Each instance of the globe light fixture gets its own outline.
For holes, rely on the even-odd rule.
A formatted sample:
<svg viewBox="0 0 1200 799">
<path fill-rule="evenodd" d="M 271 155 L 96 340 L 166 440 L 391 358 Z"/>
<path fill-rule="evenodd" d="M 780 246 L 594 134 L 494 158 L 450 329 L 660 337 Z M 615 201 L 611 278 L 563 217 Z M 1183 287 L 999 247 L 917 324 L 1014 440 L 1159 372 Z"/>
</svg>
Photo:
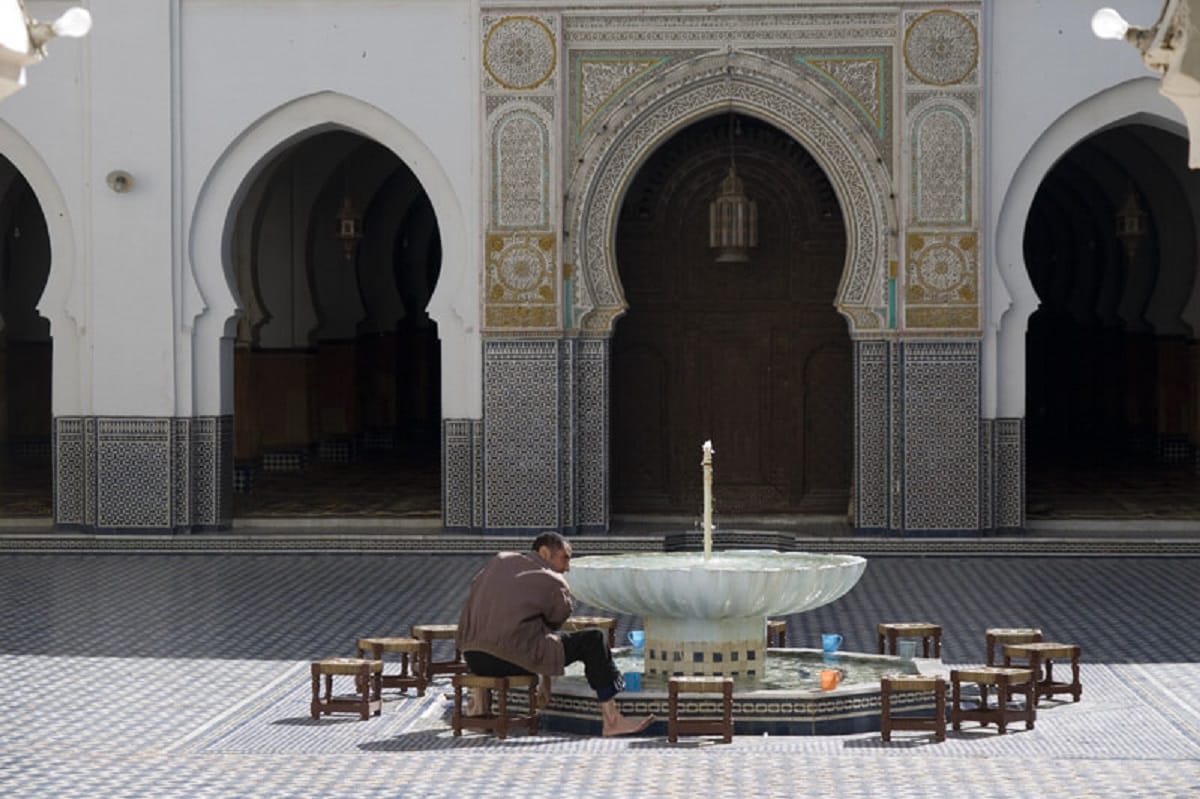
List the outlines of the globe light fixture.
<svg viewBox="0 0 1200 799">
<path fill-rule="evenodd" d="M 0 99 L 8 97 L 26 85 L 25 68 L 46 57 L 45 46 L 50 40 L 59 37 L 82 37 L 90 31 L 92 21 L 90 13 L 82 7 L 71 7 L 52 23 L 39 22 L 30 17 L 22 0 L 0 0 Z"/>
<path fill-rule="evenodd" d="M 1101 8 L 1094 15 L 1091 22 L 1093 33 L 1098 37 L 1103 39 L 1120 40 L 1124 39 L 1126 34 L 1130 27 L 1127 21 L 1115 10 L 1111 8 Z"/>
</svg>

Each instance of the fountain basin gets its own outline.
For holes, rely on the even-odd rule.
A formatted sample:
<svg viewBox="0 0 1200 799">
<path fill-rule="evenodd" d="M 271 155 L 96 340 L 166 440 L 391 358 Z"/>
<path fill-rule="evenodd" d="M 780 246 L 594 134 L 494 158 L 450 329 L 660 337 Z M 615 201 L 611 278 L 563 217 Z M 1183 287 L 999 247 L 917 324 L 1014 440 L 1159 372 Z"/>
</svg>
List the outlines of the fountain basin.
<svg viewBox="0 0 1200 799">
<path fill-rule="evenodd" d="M 766 653 L 765 626 L 768 616 L 792 614 L 813 609 L 838 599 L 857 583 L 867 563 L 862 557 L 762 550 L 715 552 L 709 559 L 698 553 L 645 553 L 581 558 L 573 562 L 569 579 L 573 594 L 587 604 L 618 613 L 643 617 L 646 638 L 644 671 L 651 675 L 691 674 L 732 676 L 753 681 L 763 677 Z"/>
</svg>

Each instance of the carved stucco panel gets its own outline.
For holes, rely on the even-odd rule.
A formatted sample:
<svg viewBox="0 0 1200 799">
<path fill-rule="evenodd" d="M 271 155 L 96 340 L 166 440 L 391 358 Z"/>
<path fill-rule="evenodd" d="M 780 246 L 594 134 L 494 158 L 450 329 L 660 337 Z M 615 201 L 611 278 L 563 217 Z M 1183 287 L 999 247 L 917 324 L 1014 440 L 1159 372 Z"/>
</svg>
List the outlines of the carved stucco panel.
<svg viewBox="0 0 1200 799">
<path fill-rule="evenodd" d="M 912 157 L 911 188 L 911 220 L 918 225 L 963 226 L 973 224 L 973 164 L 974 152 L 971 120 L 963 110 L 943 102 L 935 101 L 913 114 L 910 135 Z"/>
<path fill-rule="evenodd" d="M 884 280 L 890 241 L 895 225 L 890 176 L 851 109 L 825 87 L 801 78 L 798 72 L 757 56 L 733 53 L 698 58 L 667 70 L 655 83 L 640 90 L 606 118 L 604 131 L 594 132 L 581 151 L 580 166 L 571 182 L 571 195 L 577 198 L 567 217 L 575 222 L 569 232 L 580 279 L 575 284 L 575 316 L 585 330 L 606 331 L 625 306 L 613 258 L 616 219 L 624 190 L 648 154 L 678 130 L 698 119 L 733 108 L 759 117 L 784 130 L 809 150 L 831 179 L 845 215 L 847 227 L 847 264 L 836 303 L 857 329 L 881 328 L 886 315 Z"/>
<path fill-rule="evenodd" d="M 906 68 L 905 82 L 938 86 L 948 86 L 977 81 L 978 77 L 977 69 L 980 51 L 977 13 L 971 12 L 966 14 L 951 10 L 937 9 L 920 13 L 906 14 L 903 53 Z"/>
<path fill-rule="evenodd" d="M 533 228 L 544 229 L 549 228 L 551 163 L 550 118 L 539 106 L 523 103 L 506 105 L 494 118 L 491 137 L 492 227 L 506 229 Z"/>
</svg>

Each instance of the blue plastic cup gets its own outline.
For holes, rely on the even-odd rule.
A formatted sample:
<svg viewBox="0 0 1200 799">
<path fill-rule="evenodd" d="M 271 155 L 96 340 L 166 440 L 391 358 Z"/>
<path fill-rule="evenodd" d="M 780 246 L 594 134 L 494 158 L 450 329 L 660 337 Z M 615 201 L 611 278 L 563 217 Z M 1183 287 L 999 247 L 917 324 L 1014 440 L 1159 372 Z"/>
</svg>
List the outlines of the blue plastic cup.
<svg viewBox="0 0 1200 799">
<path fill-rule="evenodd" d="M 633 648 L 639 650 L 644 647 L 645 639 L 645 635 L 643 630 L 633 630 L 628 632 L 627 637 L 629 642 Z"/>
<path fill-rule="evenodd" d="M 834 633 L 827 633 L 822 635 L 822 644 L 823 652 L 827 654 L 832 654 L 837 652 L 844 640 L 842 635 Z"/>
</svg>

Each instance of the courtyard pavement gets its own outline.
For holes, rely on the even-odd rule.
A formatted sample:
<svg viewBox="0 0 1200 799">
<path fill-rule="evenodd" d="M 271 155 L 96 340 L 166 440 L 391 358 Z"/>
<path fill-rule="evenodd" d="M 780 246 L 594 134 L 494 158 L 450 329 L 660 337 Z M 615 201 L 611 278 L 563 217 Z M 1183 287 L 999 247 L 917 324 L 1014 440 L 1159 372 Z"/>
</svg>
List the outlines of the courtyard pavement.
<svg viewBox="0 0 1200 799">
<path fill-rule="evenodd" d="M 1200 556 L 1129 555 L 930 555 L 927 551 L 872 557 L 859 585 L 832 606 L 789 618 L 788 641 L 796 646 L 816 646 L 822 631 L 842 631 L 849 650 L 872 651 L 877 621 L 932 620 L 942 624 L 947 665 L 982 663 L 984 630 L 987 626 L 1041 626 L 1049 639 L 1079 643 L 1083 650 L 1083 701 L 1044 702 L 1032 732 L 1019 723 L 1004 737 L 969 724 L 939 745 L 922 733 L 897 732 L 889 745 L 875 733 L 825 737 L 737 736 L 729 746 L 691 738 L 672 746 L 661 737 L 608 739 L 557 734 L 451 737 L 444 685 L 421 698 L 387 693 L 382 716 L 363 722 L 349 715 L 310 719 L 308 663 L 323 657 L 352 654 L 356 635 L 404 634 L 413 623 L 454 622 L 468 582 L 486 553 L 178 551 L 15 551 L 0 544 L 0 672 L 5 676 L 0 726 L 0 796 L 37 798 L 209 797 L 656 797 L 1200 797 Z M 639 620 L 619 616 L 619 636 Z"/>
</svg>

